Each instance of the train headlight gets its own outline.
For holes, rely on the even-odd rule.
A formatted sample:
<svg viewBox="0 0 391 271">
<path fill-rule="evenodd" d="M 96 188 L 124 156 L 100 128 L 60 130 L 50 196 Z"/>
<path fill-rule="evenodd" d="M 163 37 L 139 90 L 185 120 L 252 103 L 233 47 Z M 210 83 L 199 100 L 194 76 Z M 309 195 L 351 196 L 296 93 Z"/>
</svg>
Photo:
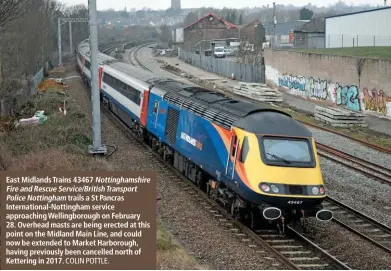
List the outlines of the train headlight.
<svg viewBox="0 0 391 271">
<path fill-rule="evenodd" d="M 273 184 L 272 186 L 271 184 L 271 189 L 274 193 L 278 193 L 279 191 L 278 187 L 277 186 Z"/>
<path fill-rule="evenodd" d="M 317 187 L 313 187 L 312 189 L 312 193 L 315 195 L 317 195 L 319 192 L 319 188 Z"/>
<path fill-rule="evenodd" d="M 325 192 L 325 190 L 323 186 L 321 186 L 319 190 L 321 192 L 319 193 L 323 195 Z"/>
<path fill-rule="evenodd" d="M 268 185 L 264 184 L 262 184 L 261 189 L 266 192 L 269 192 L 270 191 L 270 187 Z"/>
</svg>

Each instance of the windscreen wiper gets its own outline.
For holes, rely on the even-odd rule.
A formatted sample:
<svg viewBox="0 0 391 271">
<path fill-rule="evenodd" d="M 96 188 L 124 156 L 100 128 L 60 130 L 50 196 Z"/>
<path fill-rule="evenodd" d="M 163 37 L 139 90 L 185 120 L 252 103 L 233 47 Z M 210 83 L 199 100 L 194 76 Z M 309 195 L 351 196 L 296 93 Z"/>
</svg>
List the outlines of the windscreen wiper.
<svg viewBox="0 0 391 271">
<path fill-rule="evenodd" d="M 266 153 L 276 159 L 280 159 L 279 160 L 289 164 L 292 162 L 290 161 L 285 159 L 274 154 L 268 153 Z"/>
</svg>

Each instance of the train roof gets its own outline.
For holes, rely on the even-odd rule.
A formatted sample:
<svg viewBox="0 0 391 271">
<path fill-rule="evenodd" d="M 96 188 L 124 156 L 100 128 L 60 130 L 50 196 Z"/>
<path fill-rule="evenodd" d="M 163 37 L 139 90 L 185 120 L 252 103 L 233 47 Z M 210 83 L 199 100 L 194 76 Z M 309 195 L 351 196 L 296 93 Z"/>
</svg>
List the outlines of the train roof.
<svg viewBox="0 0 391 271">
<path fill-rule="evenodd" d="M 154 86 L 167 91 L 164 95 L 163 99 L 181 108 L 184 108 L 227 129 L 231 129 L 232 126 L 237 127 L 252 133 L 307 137 L 313 136 L 306 127 L 295 120 L 287 113 L 276 109 L 266 104 L 260 103 L 256 104 L 248 102 L 232 99 L 220 93 L 214 92 L 205 88 L 187 85 L 181 82 L 173 80 L 163 80 L 154 82 Z"/>
<path fill-rule="evenodd" d="M 269 110 L 259 111 L 255 113 L 252 113 L 242 118 L 237 120 L 234 124 L 234 126 L 242 129 L 251 133 L 266 135 L 278 135 L 282 136 L 303 137 L 312 137 L 312 133 L 303 125 L 288 115 L 276 110 L 273 111 Z"/>
<path fill-rule="evenodd" d="M 114 61 L 111 63 L 107 64 L 107 66 L 111 67 L 131 76 L 143 81 L 147 83 L 151 80 L 155 80 L 159 78 L 154 74 L 139 67 L 132 66 L 122 61 Z"/>
</svg>

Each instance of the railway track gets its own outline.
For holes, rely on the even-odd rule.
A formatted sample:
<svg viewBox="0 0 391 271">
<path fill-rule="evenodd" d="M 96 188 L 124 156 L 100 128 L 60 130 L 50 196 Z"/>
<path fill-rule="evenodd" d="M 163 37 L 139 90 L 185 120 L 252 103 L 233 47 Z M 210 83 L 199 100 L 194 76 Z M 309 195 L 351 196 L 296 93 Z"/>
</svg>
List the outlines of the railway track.
<svg viewBox="0 0 391 271">
<path fill-rule="evenodd" d="M 127 43 L 122 42 L 115 42 L 115 43 L 100 45 L 102 46 L 98 46 L 98 50 L 103 53 L 106 54 L 110 55 L 111 52 L 116 48 Z"/>
<path fill-rule="evenodd" d="M 134 66 L 137 66 L 137 62 L 134 58 L 134 50 L 135 50 L 137 46 L 135 47 L 133 47 L 129 50 L 128 55 L 129 63 Z"/>
<path fill-rule="evenodd" d="M 335 131 L 322 126 L 306 122 L 298 120 L 297 121 L 299 122 L 307 126 L 308 126 L 321 130 L 335 134 L 336 134 L 349 139 L 376 150 L 382 152 L 386 153 L 391 154 L 391 149 L 387 148 L 374 144 L 368 142 L 364 140 L 359 140 L 361 139 L 354 138 L 345 134 L 344 133 Z"/>
<path fill-rule="evenodd" d="M 130 49 L 128 56 L 128 58 L 130 62 L 133 66 L 139 66 L 144 69 L 148 71 L 152 72 L 149 68 L 144 65 L 138 58 L 138 53 L 140 49 L 146 46 L 154 43 L 155 42 L 151 42 L 143 44 L 137 46 Z"/>
<path fill-rule="evenodd" d="M 355 156 L 341 151 L 328 146 L 317 142 L 316 144 L 318 151 L 319 155 L 351 168 L 379 181 L 386 184 L 391 185 L 391 171 L 390 169 L 371 162 L 369 161 Z"/>
<path fill-rule="evenodd" d="M 358 235 L 363 238 L 382 249 L 390 253 L 391 253 L 391 227 L 387 226 L 356 210 L 328 196 L 323 203 L 324 207 L 329 210 L 333 211 L 334 215 L 333 221 L 348 230 Z"/>
</svg>

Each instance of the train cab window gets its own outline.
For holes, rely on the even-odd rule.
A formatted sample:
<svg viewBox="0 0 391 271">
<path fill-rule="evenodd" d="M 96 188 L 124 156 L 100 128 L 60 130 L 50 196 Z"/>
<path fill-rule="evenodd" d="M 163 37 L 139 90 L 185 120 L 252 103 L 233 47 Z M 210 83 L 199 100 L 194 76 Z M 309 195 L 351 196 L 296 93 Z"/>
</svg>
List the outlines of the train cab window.
<svg viewBox="0 0 391 271">
<path fill-rule="evenodd" d="M 243 142 L 240 155 L 239 160 L 242 163 L 244 163 L 249 152 L 249 146 L 248 139 L 246 136 L 243 141 Z"/>
<path fill-rule="evenodd" d="M 158 108 L 158 101 L 155 101 L 154 104 L 153 113 L 156 114 L 157 114 Z"/>
<path fill-rule="evenodd" d="M 261 144 L 259 144 L 261 149 L 260 150 L 267 164 L 277 164 L 287 166 L 292 165 L 290 166 L 298 165 L 306 167 L 311 167 L 315 166 L 314 158 L 313 156 L 312 149 L 308 140 L 306 139 L 287 138 L 265 137 L 258 137 Z"/>
</svg>

